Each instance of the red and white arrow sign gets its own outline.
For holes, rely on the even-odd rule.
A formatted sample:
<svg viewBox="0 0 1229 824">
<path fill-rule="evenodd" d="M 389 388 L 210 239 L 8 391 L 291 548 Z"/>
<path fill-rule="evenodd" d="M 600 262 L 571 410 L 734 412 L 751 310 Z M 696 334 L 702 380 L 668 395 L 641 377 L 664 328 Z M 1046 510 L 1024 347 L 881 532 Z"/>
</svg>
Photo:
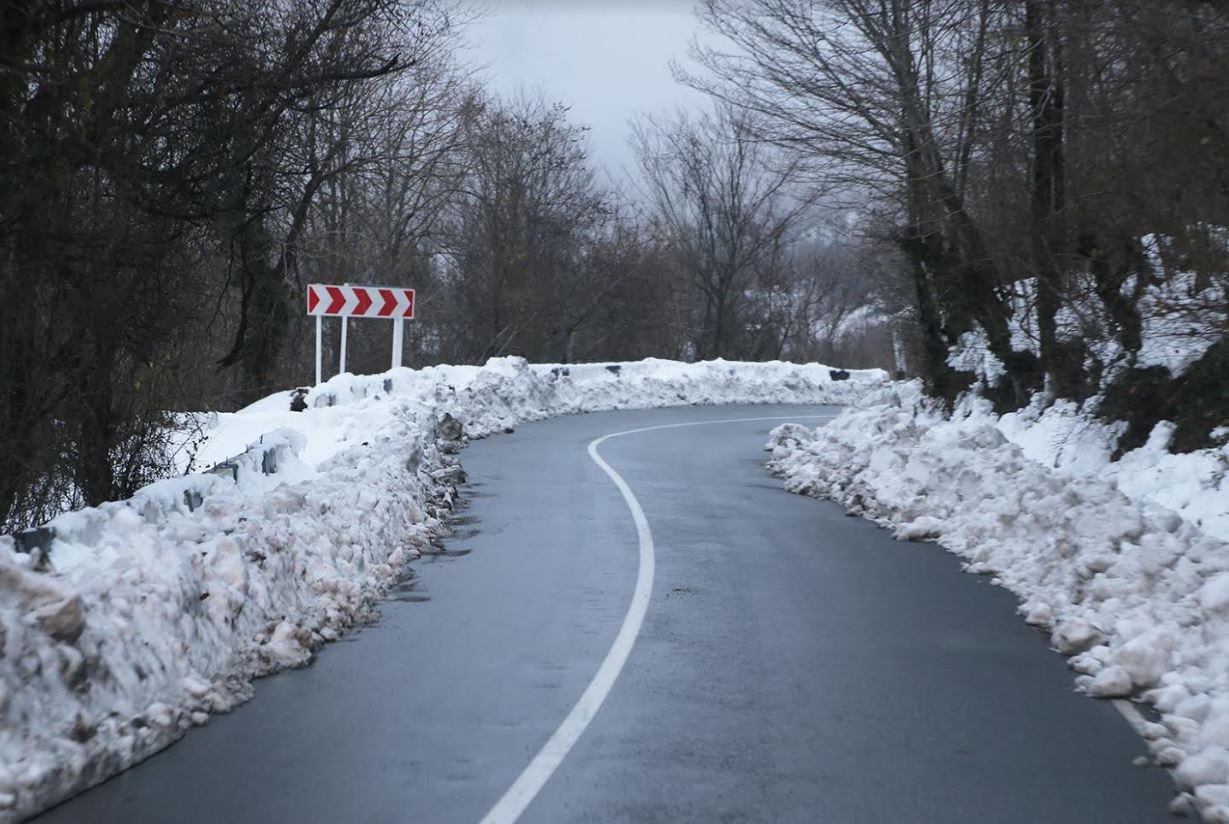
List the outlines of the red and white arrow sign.
<svg viewBox="0 0 1229 824">
<path fill-rule="evenodd" d="M 414 306 L 415 290 L 397 287 L 309 284 L 307 291 L 307 315 L 313 316 L 376 317 L 410 319 L 414 317 Z"/>
</svg>

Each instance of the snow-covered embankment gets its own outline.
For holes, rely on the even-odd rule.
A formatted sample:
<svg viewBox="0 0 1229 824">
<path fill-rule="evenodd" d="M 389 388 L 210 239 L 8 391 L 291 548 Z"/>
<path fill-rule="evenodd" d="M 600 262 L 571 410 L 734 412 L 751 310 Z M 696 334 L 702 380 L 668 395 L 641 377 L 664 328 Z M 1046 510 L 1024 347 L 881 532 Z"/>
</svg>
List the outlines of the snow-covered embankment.
<svg viewBox="0 0 1229 824">
<path fill-rule="evenodd" d="M 479 438 L 530 420 L 594 410 L 719 403 L 845 403 L 883 379 L 879 372 L 854 373 L 850 381 L 834 382 L 821 365 L 645 362 L 565 367 L 532 366 L 511 357 L 477 367 L 402 369 L 372 377 L 339 376 L 308 393 L 306 411 L 290 412 L 291 392 L 278 393 L 237 413 L 216 415 L 198 457 L 204 466 L 240 455 L 214 472 L 163 481 L 124 501 L 61 516 L 49 525 L 55 536 L 48 551 L 21 552 L 12 537 L 0 537 L 0 821 L 19 820 L 164 748 L 191 727 L 251 696 L 254 677 L 309 661 L 314 650 L 369 615 L 378 599 L 447 528 L 445 521 L 460 472 L 448 426 L 439 426 L 446 412 L 463 422 L 467 435 Z"/>
<path fill-rule="evenodd" d="M 1098 697 L 1131 697 L 1154 706 L 1161 723 L 1146 723 L 1143 731 L 1156 761 L 1170 768 L 1185 792 L 1174 801 L 1177 809 L 1193 801 L 1208 822 L 1229 822 L 1229 445 L 1178 456 L 1166 451 L 1169 424 L 1159 425 L 1148 445 L 1111 462 L 1114 427 L 1082 417 L 1067 403 L 998 417 L 981 400 L 966 400 L 950 418 L 940 413 L 912 382 L 880 391 L 818 430 L 791 424 L 773 430 L 771 467 L 793 492 L 828 498 L 894 531 L 898 538 L 934 540 L 965 559 L 969 572 L 991 575 L 1019 596 L 1026 621 L 1050 630 L 1053 646 L 1069 656 L 1079 687 Z"/>
</svg>

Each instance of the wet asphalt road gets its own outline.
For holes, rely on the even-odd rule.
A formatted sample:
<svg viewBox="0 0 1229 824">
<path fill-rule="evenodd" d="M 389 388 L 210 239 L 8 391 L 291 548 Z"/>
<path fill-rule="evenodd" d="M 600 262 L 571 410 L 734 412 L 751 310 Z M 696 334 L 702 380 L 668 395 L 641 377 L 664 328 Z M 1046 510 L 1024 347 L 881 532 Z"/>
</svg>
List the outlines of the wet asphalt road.
<svg viewBox="0 0 1229 824">
<path fill-rule="evenodd" d="M 1016 616 L 1014 596 L 960 571 L 956 560 L 936 546 L 904 543 L 827 503 L 787 494 L 762 468 L 767 433 L 776 420 L 654 430 L 608 441 L 600 450 L 640 500 L 656 541 L 656 578 L 643 629 L 612 692 L 586 732 L 521 818 L 522 822 L 1164 822 L 1173 785 L 1162 771 L 1130 764 L 1145 748 L 1111 705 L 1075 695 L 1064 660 Z M 252 702 L 196 731 L 157 757 L 35 820 L 42 822 L 479 822 L 574 706 L 606 654 L 626 612 L 637 574 L 637 534 L 621 495 L 585 452 L 592 438 L 642 426 L 731 418 L 826 414 L 830 408 L 759 406 L 606 413 L 555 419 L 472 445 L 462 456 L 473 483 L 450 557 L 420 561 L 415 589 L 383 606 L 381 622 L 323 650 L 315 666 L 263 680 Z"/>
</svg>

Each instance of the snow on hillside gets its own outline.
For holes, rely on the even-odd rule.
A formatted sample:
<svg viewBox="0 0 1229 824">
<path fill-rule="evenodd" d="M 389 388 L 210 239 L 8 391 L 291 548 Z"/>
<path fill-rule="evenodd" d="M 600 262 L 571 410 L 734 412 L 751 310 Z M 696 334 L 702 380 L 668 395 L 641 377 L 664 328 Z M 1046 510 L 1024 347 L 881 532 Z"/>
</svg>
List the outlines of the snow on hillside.
<svg viewBox="0 0 1229 824">
<path fill-rule="evenodd" d="M 1101 299 L 1096 297 L 1097 284 L 1091 273 L 1072 274 L 1066 303 L 1055 318 L 1058 341 L 1077 342 L 1086 350 L 1085 368 L 1099 373 L 1101 391 L 1130 368 L 1164 367 L 1172 376 L 1182 375 L 1224 336 L 1229 323 L 1225 288 L 1222 281 L 1201 278 L 1181 267 L 1181 260 L 1167 262 L 1172 238 L 1148 234 L 1140 239 L 1148 273 L 1133 309 L 1139 313 L 1141 343 L 1137 352 L 1127 351 L 1113 330 L 1117 322 L 1110 318 Z M 1037 281 L 1032 277 L 1013 282 L 1009 326 L 1013 350 L 1040 355 L 1040 337 L 1037 314 Z M 961 336 L 960 343 L 949 352 L 948 365 L 974 373 L 983 384 L 994 384 L 1006 373 L 1005 367 L 991 351 L 984 329 L 977 327 Z M 1125 295 L 1137 287 L 1134 275 L 1121 287 Z"/>
<path fill-rule="evenodd" d="M 845 403 L 883 381 L 880 371 L 855 372 L 850 381 L 834 382 L 822 365 L 647 361 L 612 365 L 530 366 L 518 358 L 505 358 L 477 367 L 404 368 L 373 377 L 338 376 L 308 393 L 306 411 L 291 412 L 291 392 L 277 393 L 239 412 L 213 416 L 198 459 L 215 470 L 153 484 L 128 500 L 64 515 L 48 524 L 55 534 L 48 551 L 21 552 L 12 536 L 0 539 L 0 821 L 16 821 L 126 768 L 251 695 L 254 677 L 306 663 L 318 647 L 369 616 L 379 597 L 447 530 L 446 520 L 461 471 L 452 453 L 459 445 L 445 414 L 461 420 L 469 436 L 480 437 L 547 416 L 608 409 L 720 403 Z"/>
<path fill-rule="evenodd" d="M 1178 456 L 1165 450 L 1171 426 L 1159 424 L 1147 445 L 1111 462 L 1113 427 L 1084 418 L 1070 405 L 1039 406 L 998 418 L 982 400 L 967 400 L 948 419 L 926 399 L 915 382 L 881 390 L 819 430 L 788 424 L 773 431 L 771 467 L 791 491 L 832 499 L 894 531 L 898 538 L 936 541 L 965 560 L 968 572 L 990 575 L 1019 596 L 1026 621 L 1049 629 L 1054 647 L 1070 657 L 1079 688 L 1099 697 L 1127 697 L 1150 704 L 1160 713 L 1160 723 L 1147 723 L 1144 731 L 1155 760 L 1173 770 L 1185 793 L 1174 802 L 1179 808 L 1192 800 L 1208 822 L 1229 822 L 1229 445 Z"/>
</svg>

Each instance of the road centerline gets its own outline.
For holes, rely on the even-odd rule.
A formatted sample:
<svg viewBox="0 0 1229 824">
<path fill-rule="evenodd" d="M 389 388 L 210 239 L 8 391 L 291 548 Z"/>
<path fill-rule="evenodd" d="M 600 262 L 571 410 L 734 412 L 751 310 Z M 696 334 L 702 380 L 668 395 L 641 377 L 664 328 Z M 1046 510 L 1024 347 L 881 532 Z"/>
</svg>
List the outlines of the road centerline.
<svg viewBox="0 0 1229 824">
<path fill-rule="evenodd" d="M 605 434 L 591 441 L 587 447 L 588 455 L 614 483 L 624 499 L 637 530 L 639 553 L 637 579 L 631 600 L 618 634 L 594 676 L 577 702 L 555 731 L 510 787 L 483 818 L 480 824 L 515 824 L 558 768 L 597 714 L 620 674 L 639 635 L 650 602 L 655 571 L 655 547 L 651 529 L 640 503 L 625 480 L 599 453 L 598 447 L 607 440 L 652 431 L 695 426 L 751 422 L 832 419 L 836 414 L 776 416 L 695 421 L 636 428 Z"/>
</svg>

